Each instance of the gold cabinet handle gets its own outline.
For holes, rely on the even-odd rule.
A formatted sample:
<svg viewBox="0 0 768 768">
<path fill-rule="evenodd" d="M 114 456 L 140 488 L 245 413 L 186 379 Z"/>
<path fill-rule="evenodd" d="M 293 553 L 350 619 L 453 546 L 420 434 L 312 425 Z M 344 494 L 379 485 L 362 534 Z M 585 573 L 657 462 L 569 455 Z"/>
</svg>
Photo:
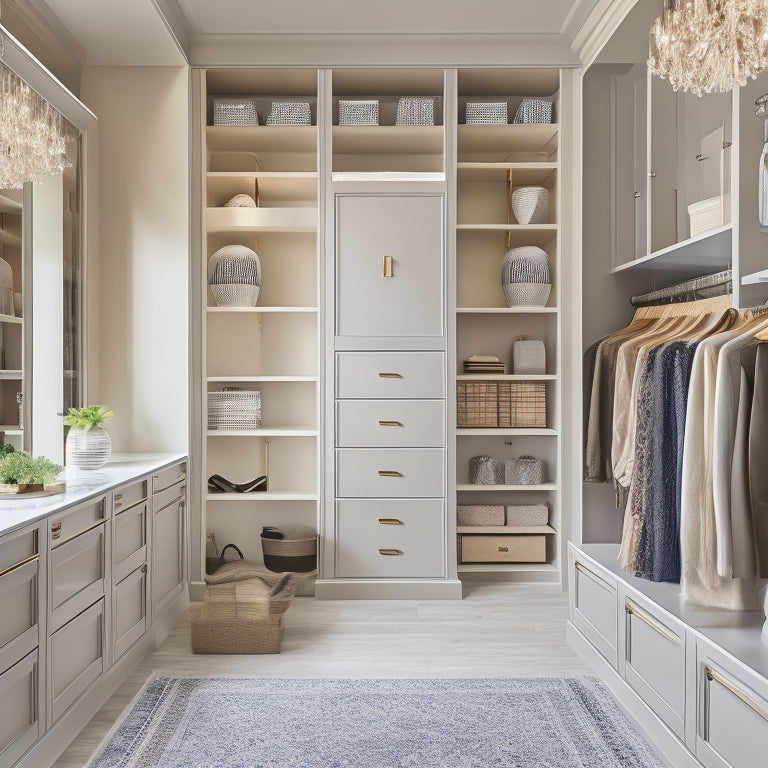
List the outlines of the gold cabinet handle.
<svg viewBox="0 0 768 768">
<path fill-rule="evenodd" d="M 634 616 L 647 625 L 652 629 L 669 641 L 677 645 L 681 645 L 681 638 L 646 614 L 628 601 L 625 604 L 625 610 L 627 614 Z"/>
<path fill-rule="evenodd" d="M 381 555 L 390 556 L 395 556 L 403 554 L 401 550 L 397 549 L 380 548 L 378 551 Z"/>
<path fill-rule="evenodd" d="M 403 525 L 403 522 L 401 520 L 393 518 L 378 518 L 378 522 L 383 525 Z"/>
<path fill-rule="evenodd" d="M 379 375 L 380 378 L 402 379 L 403 377 L 401 374 L 393 372 L 380 372 Z"/>
<path fill-rule="evenodd" d="M 381 477 L 403 477 L 402 473 L 398 471 L 390 470 L 379 470 L 377 474 Z"/>
<path fill-rule="evenodd" d="M 114 504 L 115 508 L 119 508 L 122 504 L 123 500 L 123 494 L 121 493 L 117 493 L 114 497 Z"/>
<path fill-rule="evenodd" d="M 764 720 L 768 723 L 768 712 L 756 701 L 725 676 L 717 670 L 707 665 L 703 665 L 707 682 L 716 681 L 728 690 L 750 708 Z"/>
<path fill-rule="evenodd" d="M 499 552 L 509 552 L 509 550 L 508 546 L 499 546 L 498 549 Z"/>
<path fill-rule="evenodd" d="M 382 259 L 383 277 L 388 278 L 393 277 L 393 261 L 392 256 L 388 255 L 383 255 Z"/>
<path fill-rule="evenodd" d="M 379 426 L 392 427 L 402 427 L 403 425 L 401 422 L 397 421 L 379 420 Z"/>
</svg>

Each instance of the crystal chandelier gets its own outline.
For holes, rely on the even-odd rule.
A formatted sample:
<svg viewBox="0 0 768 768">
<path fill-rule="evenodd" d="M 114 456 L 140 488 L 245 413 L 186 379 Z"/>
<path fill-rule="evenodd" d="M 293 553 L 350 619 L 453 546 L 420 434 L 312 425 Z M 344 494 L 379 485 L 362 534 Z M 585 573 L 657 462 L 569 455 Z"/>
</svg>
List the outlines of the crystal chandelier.
<svg viewBox="0 0 768 768">
<path fill-rule="evenodd" d="M 38 182 L 49 176 L 58 174 L 74 164 L 76 139 L 77 133 L 71 124 L 49 103 L 8 68 L 0 63 L 0 189 L 19 189 L 27 181 Z"/>
<path fill-rule="evenodd" d="M 704 93 L 730 91 L 736 83 L 744 87 L 749 78 L 754 78 L 768 66 L 768 2 L 764 0 L 665 0 L 663 14 L 656 19 L 651 28 L 648 66 L 654 75 L 668 79 L 674 90 L 690 91 L 700 96 Z"/>
</svg>

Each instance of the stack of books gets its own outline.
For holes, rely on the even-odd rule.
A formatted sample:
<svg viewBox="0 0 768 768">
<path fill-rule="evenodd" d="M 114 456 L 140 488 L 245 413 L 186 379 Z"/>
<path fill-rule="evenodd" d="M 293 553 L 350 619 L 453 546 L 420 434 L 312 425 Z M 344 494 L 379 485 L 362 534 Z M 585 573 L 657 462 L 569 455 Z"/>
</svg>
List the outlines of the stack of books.
<svg viewBox="0 0 768 768">
<path fill-rule="evenodd" d="M 502 375 L 506 374 L 506 364 L 500 361 L 499 358 L 491 355 L 473 355 L 463 361 L 464 374 L 491 374 Z"/>
</svg>

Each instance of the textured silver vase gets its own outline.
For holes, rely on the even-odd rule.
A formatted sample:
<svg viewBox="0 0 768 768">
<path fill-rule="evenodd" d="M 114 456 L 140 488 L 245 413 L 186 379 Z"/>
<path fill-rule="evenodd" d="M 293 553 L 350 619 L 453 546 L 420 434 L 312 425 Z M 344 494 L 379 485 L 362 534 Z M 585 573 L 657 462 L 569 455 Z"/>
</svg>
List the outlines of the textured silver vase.
<svg viewBox="0 0 768 768">
<path fill-rule="evenodd" d="M 509 250 L 502 261 L 501 281 L 509 306 L 527 305 L 532 306 L 542 306 L 546 304 L 551 290 L 551 281 L 548 254 L 537 246 L 524 246 Z"/>
<path fill-rule="evenodd" d="M 470 475 L 470 481 L 473 484 L 490 485 L 500 485 L 504 484 L 504 464 L 501 462 L 489 456 L 477 456 L 471 458 L 469 463 Z"/>
<path fill-rule="evenodd" d="M 505 483 L 508 485 L 540 485 L 543 481 L 543 465 L 542 460 L 532 456 L 525 455 L 507 461 L 505 467 Z"/>
<path fill-rule="evenodd" d="M 208 282 L 218 306 L 239 306 L 248 307 L 256 305 L 261 283 L 261 267 L 258 255 L 248 247 L 240 245 L 227 245 L 217 250 L 211 257 L 208 264 Z"/>
<path fill-rule="evenodd" d="M 95 427 L 90 430 L 85 430 L 70 428 L 66 441 L 66 465 L 82 470 L 95 470 L 101 468 L 108 460 L 111 454 L 112 446 L 111 439 L 108 432 L 100 427 Z"/>
</svg>

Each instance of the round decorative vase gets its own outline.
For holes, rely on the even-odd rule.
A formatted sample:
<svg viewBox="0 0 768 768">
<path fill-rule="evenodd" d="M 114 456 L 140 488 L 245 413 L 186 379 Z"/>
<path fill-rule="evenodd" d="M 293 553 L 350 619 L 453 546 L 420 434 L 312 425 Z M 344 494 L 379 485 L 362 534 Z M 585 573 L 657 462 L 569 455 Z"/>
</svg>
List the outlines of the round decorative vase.
<svg viewBox="0 0 768 768">
<path fill-rule="evenodd" d="M 95 470 L 101 468 L 108 460 L 111 454 L 112 446 L 111 439 L 108 432 L 100 427 L 95 427 L 89 430 L 71 428 L 66 439 L 66 464 L 81 470 Z"/>
<path fill-rule="evenodd" d="M 511 195 L 511 207 L 517 222 L 522 225 L 547 223 L 549 215 L 549 207 L 548 188 L 536 186 L 527 186 L 514 189 Z"/>
<path fill-rule="evenodd" d="M 509 250 L 502 261 L 501 281 L 509 306 L 525 305 L 530 306 L 542 306 L 546 304 L 551 290 L 551 283 L 548 254 L 540 248 L 535 246 L 524 246 Z"/>
<path fill-rule="evenodd" d="M 208 263 L 208 282 L 218 306 L 233 306 L 250 307 L 256 305 L 261 282 L 261 269 L 259 257 L 253 250 L 241 245 L 227 245 L 216 251 L 211 257 Z"/>
<path fill-rule="evenodd" d="M 256 201 L 249 195 L 244 193 L 233 196 L 230 200 L 225 203 L 225 207 L 243 207 L 252 208 L 257 207 Z"/>
<path fill-rule="evenodd" d="M 505 484 L 510 485 L 540 485 L 543 481 L 543 464 L 542 460 L 532 456 L 525 455 L 515 459 L 507 460 L 505 467 Z"/>
<path fill-rule="evenodd" d="M 470 483 L 474 484 L 489 485 L 500 485 L 504 484 L 504 464 L 492 457 L 483 455 L 470 458 L 469 465 Z"/>
</svg>

